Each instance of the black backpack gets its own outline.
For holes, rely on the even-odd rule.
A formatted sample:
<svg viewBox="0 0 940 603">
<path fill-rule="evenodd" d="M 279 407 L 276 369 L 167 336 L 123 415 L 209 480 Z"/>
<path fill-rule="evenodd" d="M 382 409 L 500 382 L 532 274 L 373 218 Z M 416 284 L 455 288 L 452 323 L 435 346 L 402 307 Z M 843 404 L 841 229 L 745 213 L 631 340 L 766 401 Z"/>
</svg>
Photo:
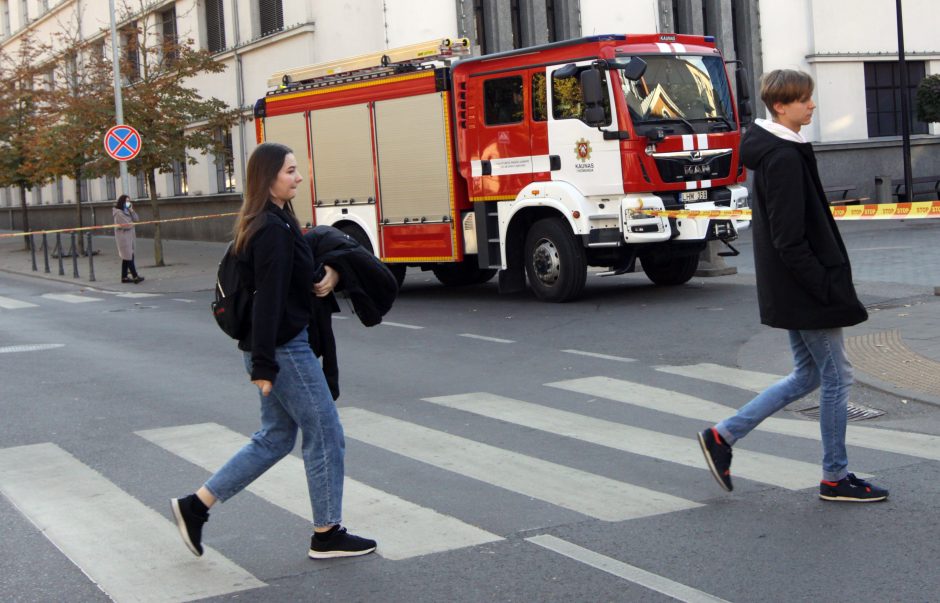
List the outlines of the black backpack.
<svg viewBox="0 0 940 603">
<path fill-rule="evenodd" d="M 235 339 L 240 340 L 247 336 L 250 326 L 253 293 L 242 275 L 238 258 L 233 251 L 233 241 L 227 247 L 224 255 L 219 265 L 215 290 L 215 299 L 211 304 L 212 313 L 218 325 L 226 334 Z"/>
</svg>

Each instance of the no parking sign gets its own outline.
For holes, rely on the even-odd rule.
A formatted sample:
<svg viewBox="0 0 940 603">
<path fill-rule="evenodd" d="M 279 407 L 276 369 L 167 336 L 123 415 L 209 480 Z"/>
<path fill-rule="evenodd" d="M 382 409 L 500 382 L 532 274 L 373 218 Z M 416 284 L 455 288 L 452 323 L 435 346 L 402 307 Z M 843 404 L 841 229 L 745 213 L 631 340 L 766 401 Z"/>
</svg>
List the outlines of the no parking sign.
<svg viewBox="0 0 940 603">
<path fill-rule="evenodd" d="M 117 125 L 110 128 L 106 133 L 104 137 L 104 148 L 108 155 L 114 159 L 120 161 L 129 161 L 138 155 L 141 149 L 142 142 L 140 135 L 136 129 L 127 125 Z"/>
</svg>

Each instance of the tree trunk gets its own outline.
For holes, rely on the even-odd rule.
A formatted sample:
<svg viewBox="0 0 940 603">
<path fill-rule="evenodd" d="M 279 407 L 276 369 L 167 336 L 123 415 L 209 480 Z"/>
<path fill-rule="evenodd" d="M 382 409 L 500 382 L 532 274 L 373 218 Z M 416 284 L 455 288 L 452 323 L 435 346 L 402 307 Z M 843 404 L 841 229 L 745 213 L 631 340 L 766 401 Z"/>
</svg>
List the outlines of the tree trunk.
<svg viewBox="0 0 940 603">
<path fill-rule="evenodd" d="M 160 220 L 160 215 L 158 201 L 156 192 L 155 173 L 155 169 L 148 170 L 147 177 L 153 220 Z M 161 225 L 157 222 L 154 226 L 154 252 L 155 266 L 160 267 L 165 266 L 163 252 L 161 233 Z"/>
<path fill-rule="evenodd" d="M 73 173 L 73 177 L 75 185 L 75 194 L 77 214 L 76 224 L 79 229 L 83 226 L 81 196 L 81 183 L 82 173 L 80 169 L 78 169 Z M 83 231 L 79 231 L 78 236 L 78 253 L 85 256 Z"/>
<path fill-rule="evenodd" d="M 26 190 L 25 186 L 20 186 L 20 196 L 23 225 L 23 231 L 28 232 L 30 231 L 28 215 L 28 210 L 26 196 Z M 24 249 L 28 251 L 30 248 L 30 239 L 28 236 L 24 236 Z"/>
</svg>

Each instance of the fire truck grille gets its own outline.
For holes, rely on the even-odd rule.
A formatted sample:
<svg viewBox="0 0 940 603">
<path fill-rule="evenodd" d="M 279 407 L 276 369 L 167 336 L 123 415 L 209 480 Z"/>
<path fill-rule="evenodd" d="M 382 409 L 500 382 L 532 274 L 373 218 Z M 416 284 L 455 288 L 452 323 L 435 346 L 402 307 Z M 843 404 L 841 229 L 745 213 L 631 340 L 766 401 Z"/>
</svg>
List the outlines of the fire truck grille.
<svg viewBox="0 0 940 603">
<path fill-rule="evenodd" d="M 730 173 L 732 154 L 729 150 L 729 152 L 695 161 L 689 158 L 681 157 L 655 157 L 655 162 L 663 182 L 681 182 L 708 179 L 715 179 L 726 178 Z"/>
</svg>

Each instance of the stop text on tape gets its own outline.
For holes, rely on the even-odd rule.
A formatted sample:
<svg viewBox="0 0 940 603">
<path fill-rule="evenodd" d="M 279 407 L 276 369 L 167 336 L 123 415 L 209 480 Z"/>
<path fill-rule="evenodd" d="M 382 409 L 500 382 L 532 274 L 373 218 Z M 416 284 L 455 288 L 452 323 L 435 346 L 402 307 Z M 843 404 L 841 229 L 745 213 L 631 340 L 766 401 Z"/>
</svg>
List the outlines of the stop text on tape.
<svg viewBox="0 0 940 603">
<path fill-rule="evenodd" d="M 834 218 L 841 220 L 919 219 L 926 218 L 940 218 L 940 201 L 926 201 L 920 202 L 857 205 L 851 206 L 834 206 L 830 208 Z M 642 208 L 642 213 L 662 217 L 752 220 L 752 211 L 748 209 L 673 210 L 663 210 Z"/>
</svg>

